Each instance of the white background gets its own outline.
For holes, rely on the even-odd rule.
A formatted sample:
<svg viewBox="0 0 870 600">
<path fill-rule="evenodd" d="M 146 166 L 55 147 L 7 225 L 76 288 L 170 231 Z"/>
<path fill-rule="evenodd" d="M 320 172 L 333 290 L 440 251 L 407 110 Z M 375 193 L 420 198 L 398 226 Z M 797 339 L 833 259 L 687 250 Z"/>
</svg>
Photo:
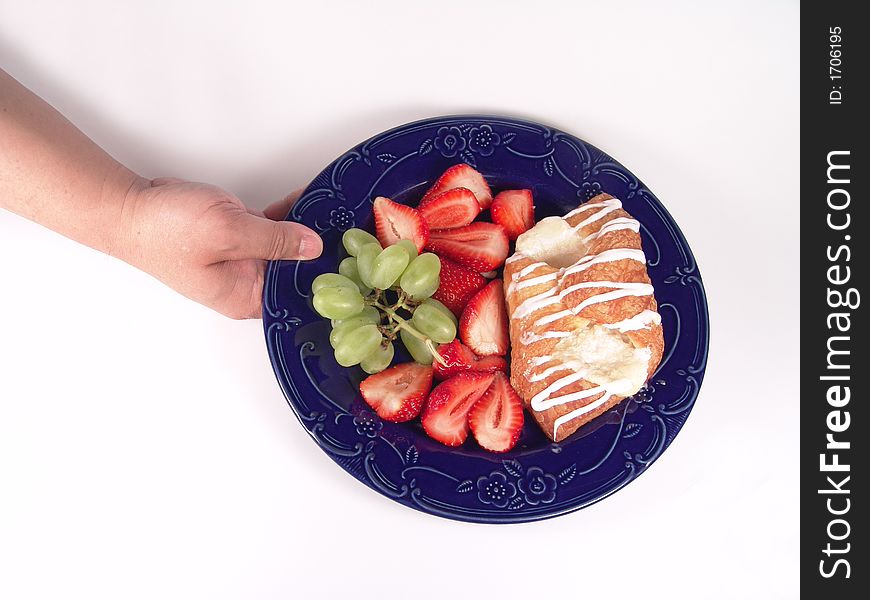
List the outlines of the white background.
<svg viewBox="0 0 870 600">
<path fill-rule="evenodd" d="M 2 211 L 0 218 L 0 598 L 372 598 L 399 595 L 418 598 L 632 597 L 655 598 L 795 598 L 798 580 L 798 152 L 798 2 L 663 3 L 575 2 L 299 2 L 135 2 L 83 1 L 72 3 L 0 0 L 0 66 L 53 104 L 112 154 L 146 177 L 170 175 L 213 182 L 259 207 L 302 185 L 345 149 L 381 130 L 421 117 L 458 112 L 499 112 L 546 121 L 591 141 L 624 163 L 654 191 L 681 225 L 697 257 L 709 295 L 713 339 L 706 379 L 694 411 L 674 444 L 645 475 L 602 503 L 559 519 L 517 526 L 475 526 L 443 520 L 401 507 L 354 481 L 312 443 L 286 405 L 267 360 L 260 321 L 232 322 L 186 300 L 134 269 Z"/>
</svg>

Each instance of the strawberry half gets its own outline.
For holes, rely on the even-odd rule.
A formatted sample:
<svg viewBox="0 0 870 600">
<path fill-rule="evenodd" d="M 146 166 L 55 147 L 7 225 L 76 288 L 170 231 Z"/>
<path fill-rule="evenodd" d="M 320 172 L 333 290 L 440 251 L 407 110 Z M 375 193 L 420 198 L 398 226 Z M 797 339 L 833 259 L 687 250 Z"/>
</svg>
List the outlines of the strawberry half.
<svg viewBox="0 0 870 600">
<path fill-rule="evenodd" d="M 446 257 L 480 273 L 496 269 L 503 265 L 509 250 L 509 241 L 505 232 L 499 225 L 485 222 L 476 222 L 459 228 L 433 230 L 430 234 L 426 249 L 436 254 L 440 257 Z"/>
<path fill-rule="evenodd" d="M 532 192 L 526 188 L 519 190 L 507 190 L 498 194 L 492 202 L 491 211 L 492 220 L 504 229 L 510 240 L 514 240 L 523 233 L 534 226 L 534 210 Z"/>
<path fill-rule="evenodd" d="M 480 445 L 487 450 L 494 452 L 505 452 L 513 448 L 519 438 L 524 422 L 523 406 L 519 396 L 503 373 L 497 372 L 494 376 L 493 382 L 484 394 L 473 406 L 468 415 L 468 422 L 474 437 Z"/>
<path fill-rule="evenodd" d="M 431 367 L 414 362 L 409 362 L 396 365 L 383 371 L 369 376 L 360 383 L 360 391 L 365 401 L 383 419 L 393 422 L 404 422 L 415 418 L 420 412 L 424 401 L 431 389 L 433 372 Z"/>
<path fill-rule="evenodd" d="M 460 227 L 470 224 L 481 211 L 480 206 L 474 194 L 466 188 L 459 187 L 449 190 L 421 201 L 417 209 L 420 214 L 430 229 L 448 229 Z"/>
<path fill-rule="evenodd" d="M 501 279 L 495 279 L 489 283 L 471 299 L 461 315 L 459 329 L 462 341 L 479 356 L 488 356 L 493 355 L 504 356 L 508 348 L 508 316 L 506 311 L 504 294 Z"/>
<path fill-rule="evenodd" d="M 446 258 L 440 257 L 441 265 L 439 289 L 431 296 L 445 305 L 458 317 L 473 296 L 486 285 L 487 281 L 481 275 Z"/>
<path fill-rule="evenodd" d="M 423 201 L 451 189 L 462 187 L 470 190 L 475 196 L 482 210 L 488 209 L 492 201 L 492 193 L 484 177 L 477 171 L 467 164 L 458 164 L 447 169 L 436 181 L 423 197 Z"/>
<path fill-rule="evenodd" d="M 427 242 L 429 235 L 428 227 L 417 210 L 411 207 L 397 203 L 385 197 L 377 197 L 373 204 L 373 211 L 375 220 L 376 236 L 380 243 L 385 248 L 403 239 L 407 239 L 413 241 L 417 247 L 418 251 L 422 251 Z"/>
<path fill-rule="evenodd" d="M 434 388 L 429 396 L 421 418 L 423 428 L 430 437 L 448 446 L 459 446 L 466 440 L 469 428 L 467 420 L 467 414 L 476 401 L 486 392 L 493 380 L 493 374 L 487 373 L 468 372 L 458 374 L 443 382 Z"/>
<path fill-rule="evenodd" d="M 438 347 L 438 352 L 447 365 L 443 365 L 437 361 L 433 362 L 434 375 L 437 379 L 444 380 L 460 372 L 473 371 L 488 372 L 505 371 L 507 367 L 505 359 L 498 356 L 478 357 L 467 347 L 455 338 L 450 344 L 443 344 Z"/>
</svg>

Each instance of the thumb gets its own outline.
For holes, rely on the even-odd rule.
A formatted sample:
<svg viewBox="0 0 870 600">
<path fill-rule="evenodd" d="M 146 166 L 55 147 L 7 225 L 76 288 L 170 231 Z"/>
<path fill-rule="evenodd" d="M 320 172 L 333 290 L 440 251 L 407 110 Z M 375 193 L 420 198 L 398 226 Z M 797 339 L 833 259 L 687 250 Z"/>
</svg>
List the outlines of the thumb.
<svg viewBox="0 0 870 600">
<path fill-rule="evenodd" d="M 245 212 L 237 230 L 240 239 L 238 244 L 231 253 L 231 259 L 302 260 L 317 258 L 322 253 L 322 241 L 319 235 L 307 227 L 295 222 L 274 221 Z"/>
</svg>

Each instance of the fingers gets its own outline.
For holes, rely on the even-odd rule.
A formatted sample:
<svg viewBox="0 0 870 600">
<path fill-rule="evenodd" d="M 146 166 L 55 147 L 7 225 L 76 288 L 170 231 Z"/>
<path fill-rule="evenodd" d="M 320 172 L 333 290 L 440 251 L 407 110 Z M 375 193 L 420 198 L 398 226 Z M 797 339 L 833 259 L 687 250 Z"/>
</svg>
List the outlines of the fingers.
<svg viewBox="0 0 870 600">
<path fill-rule="evenodd" d="M 151 180 L 151 187 L 157 187 L 165 185 L 177 184 L 186 182 L 184 180 L 179 178 L 171 177 L 162 177 Z"/>
<path fill-rule="evenodd" d="M 319 235 L 304 225 L 293 222 L 275 221 L 258 217 L 246 212 L 239 221 L 237 232 L 240 237 L 239 243 L 230 253 L 230 260 L 251 259 L 278 260 L 303 260 L 317 258 L 322 253 L 322 241 Z"/>
<path fill-rule="evenodd" d="M 279 221 L 284 220 L 289 211 L 292 206 L 298 199 L 301 195 L 303 191 L 301 188 L 288 195 L 283 199 L 273 203 L 266 207 L 263 212 L 267 218 Z"/>
</svg>

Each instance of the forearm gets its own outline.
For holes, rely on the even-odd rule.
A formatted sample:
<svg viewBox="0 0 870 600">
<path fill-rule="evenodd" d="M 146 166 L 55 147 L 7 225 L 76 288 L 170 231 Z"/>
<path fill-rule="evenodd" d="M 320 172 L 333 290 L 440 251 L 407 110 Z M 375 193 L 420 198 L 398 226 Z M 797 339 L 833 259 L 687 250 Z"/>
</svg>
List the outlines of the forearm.
<svg viewBox="0 0 870 600">
<path fill-rule="evenodd" d="M 118 254 L 118 238 L 125 234 L 125 207 L 135 191 L 142 185 L 140 177 L 116 161 L 53 108 L 0 69 L 0 206 L 43 225 L 68 237 L 104 252 Z"/>
</svg>

